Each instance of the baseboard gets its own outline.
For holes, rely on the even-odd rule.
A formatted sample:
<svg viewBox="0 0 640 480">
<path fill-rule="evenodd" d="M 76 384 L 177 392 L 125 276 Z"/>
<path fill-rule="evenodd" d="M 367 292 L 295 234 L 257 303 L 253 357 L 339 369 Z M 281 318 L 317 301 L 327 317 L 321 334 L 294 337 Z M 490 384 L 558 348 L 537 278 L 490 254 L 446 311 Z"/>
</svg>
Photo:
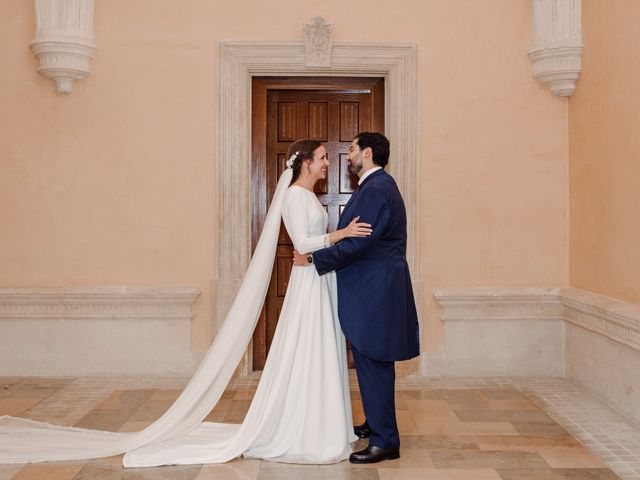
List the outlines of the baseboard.
<svg viewBox="0 0 640 480">
<path fill-rule="evenodd" d="M 531 288 L 521 289 L 491 288 L 466 288 L 462 289 L 438 289 L 434 295 L 444 309 L 444 348 L 440 359 L 433 359 L 436 367 L 432 369 L 427 359 L 425 366 L 429 375 L 443 376 L 564 376 L 564 331 L 563 308 L 557 295 L 558 289 Z"/>
<path fill-rule="evenodd" d="M 190 350 L 190 324 L 192 317 L 192 305 L 199 293 L 198 289 L 191 287 L 153 288 L 122 286 L 72 288 L 66 287 L 0 288 L 0 375 L 68 376 L 87 375 L 189 375 L 196 369 L 202 354 Z"/>
<path fill-rule="evenodd" d="M 445 340 L 443 352 L 423 353 L 422 374 L 426 376 L 567 376 L 610 405 L 634 420 L 640 421 L 640 312 L 640 306 L 571 287 L 556 288 L 470 288 L 437 290 L 434 294 L 444 309 Z"/>
</svg>

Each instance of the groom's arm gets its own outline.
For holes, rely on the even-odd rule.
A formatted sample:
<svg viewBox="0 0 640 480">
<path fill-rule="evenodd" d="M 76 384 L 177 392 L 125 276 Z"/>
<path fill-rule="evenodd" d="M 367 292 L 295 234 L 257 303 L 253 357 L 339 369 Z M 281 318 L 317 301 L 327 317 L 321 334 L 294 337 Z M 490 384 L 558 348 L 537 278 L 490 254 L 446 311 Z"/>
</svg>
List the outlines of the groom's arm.
<svg viewBox="0 0 640 480">
<path fill-rule="evenodd" d="M 389 224 L 390 218 L 389 208 L 385 196 L 374 188 L 369 188 L 360 193 L 358 200 L 358 207 L 355 213 L 360 216 L 360 222 L 372 224 L 372 234 L 367 237 L 349 237 L 330 247 L 313 252 L 313 264 L 320 275 L 342 268 L 356 260 L 370 248 L 378 240 Z"/>
</svg>

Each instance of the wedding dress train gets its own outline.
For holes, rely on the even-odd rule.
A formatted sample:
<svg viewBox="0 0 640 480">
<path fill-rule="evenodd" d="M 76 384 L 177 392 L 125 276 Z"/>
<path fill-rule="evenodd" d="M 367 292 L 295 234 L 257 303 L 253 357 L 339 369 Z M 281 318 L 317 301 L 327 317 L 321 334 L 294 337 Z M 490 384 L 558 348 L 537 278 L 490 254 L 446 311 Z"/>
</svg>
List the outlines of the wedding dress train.
<svg viewBox="0 0 640 480">
<path fill-rule="evenodd" d="M 335 274 L 319 276 L 313 267 L 293 267 L 281 314 L 263 373 L 247 415 L 241 425 L 203 422 L 204 418 L 218 402 L 250 340 L 264 302 L 274 261 L 281 215 L 297 250 L 307 252 L 322 248 L 327 224 L 326 213 L 313 193 L 296 186 L 288 187 L 293 173 L 288 168 L 280 178 L 261 236 L 244 279 L 229 313 L 195 374 L 173 405 L 155 422 L 140 432 L 118 433 L 59 426 L 12 417 L 0 417 L 0 464 L 83 459 L 109 456 L 125 452 L 124 465 L 130 467 L 224 462 L 240 456 L 295 463 L 334 463 L 348 458 L 354 440 L 348 381 L 345 340 L 340 328 L 337 315 Z"/>
</svg>

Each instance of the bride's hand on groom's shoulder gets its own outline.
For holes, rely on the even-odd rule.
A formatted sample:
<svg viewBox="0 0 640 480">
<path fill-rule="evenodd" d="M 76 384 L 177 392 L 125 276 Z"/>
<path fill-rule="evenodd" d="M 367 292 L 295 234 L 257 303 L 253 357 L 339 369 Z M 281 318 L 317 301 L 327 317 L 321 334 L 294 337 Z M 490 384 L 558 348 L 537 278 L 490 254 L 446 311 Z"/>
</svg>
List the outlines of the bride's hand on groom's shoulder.
<svg viewBox="0 0 640 480">
<path fill-rule="evenodd" d="M 346 227 L 328 234 L 329 245 L 325 244 L 325 247 L 332 245 L 350 237 L 366 237 L 372 234 L 372 227 L 369 223 L 363 222 L 359 222 L 360 216 L 355 216 Z"/>
<path fill-rule="evenodd" d="M 342 238 L 355 237 L 366 237 L 372 234 L 372 226 L 368 223 L 360 222 L 360 216 L 357 216 L 350 222 L 348 226 L 340 230 Z"/>
</svg>

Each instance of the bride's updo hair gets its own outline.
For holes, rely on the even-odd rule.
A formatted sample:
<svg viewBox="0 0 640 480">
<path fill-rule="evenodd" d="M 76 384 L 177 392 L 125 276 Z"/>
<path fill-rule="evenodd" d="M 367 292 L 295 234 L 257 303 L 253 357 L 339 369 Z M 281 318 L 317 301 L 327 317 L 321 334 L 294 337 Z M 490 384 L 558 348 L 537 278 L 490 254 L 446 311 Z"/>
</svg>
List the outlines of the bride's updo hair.
<svg viewBox="0 0 640 480">
<path fill-rule="evenodd" d="M 291 184 L 293 184 L 299 177 L 302 165 L 304 160 L 313 160 L 313 153 L 322 145 L 320 141 L 306 139 L 296 140 L 293 144 L 290 145 L 287 154 L 287 160 L 298 151 L 298 155 L 293 160 L 292 168 L 293 174 Z"/>
</svg>

